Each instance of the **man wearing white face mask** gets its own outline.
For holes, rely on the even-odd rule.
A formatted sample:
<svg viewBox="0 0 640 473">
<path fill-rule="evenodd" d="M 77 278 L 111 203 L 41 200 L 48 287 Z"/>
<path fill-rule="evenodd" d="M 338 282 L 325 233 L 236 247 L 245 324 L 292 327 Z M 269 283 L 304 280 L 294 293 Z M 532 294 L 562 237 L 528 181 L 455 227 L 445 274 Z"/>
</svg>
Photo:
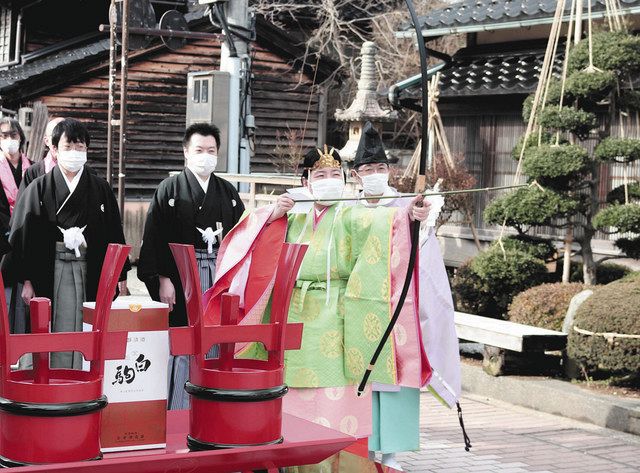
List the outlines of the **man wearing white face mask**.
<svg viewBox="0 0 640 473">
<path fill-rule="evenodd" d="M 170 326 L 183 326 L 187 324 L 187 319 L 182 284 L 168 243 L 190 244 L 195 247 L 203 293 L 212 286 L 219 243 L 224 235 L 236 224 L 244 211 L 244 206 L 235 188 L 228 182 L 214 174 L 217 163 L 217 155 L 220 144 L 220 130 L 213 125 L 204 123 L 192 124 L 186 131 L 183 140 L 183 151 L 186 161 L 186 168 L 179 174 L 165 179 L 157 188 L 148 211 L 138 266 L 138 278 L 146 284 L 152 298 L 170 304 Z M 188 408 L 188 396 L 184 390 L 188 372 L 188 357 L 172 357 L 170 371 L 169 409 Z"/>
<path fill-rule="evenodd" d="M 0 227 L 2 246 L 0 254 L 8 252 L 10 248 L 7 239 L 10 228 L 10 219 L 17 201 L 18 191 L 25 174 L 32 162 L 22 152 L 26 142 L 24 133 L 18 121 L 10 118 L 1 118 L 0 123 L 0 180 L 2 184 L 2 192 L 0 192 Z M 2 271 L 5 288 L 5 294 L 10 324 L 10 328 L 13 333 L 26 333 L 26 317 L 25 306 L 21 299 L 22 285 L 15 280 L 14 273 L 9 267 Z"/>
<path fill-rule="evenodd" d="M 52 300 L 52 331 L 82 331 L 82 306 L 84 301 L 95 301 L 98 282 L 108 243 L 125 243 L 117 202 L 110 186 L 104 179 L 98 177 L 85 166 L 90 138 L 86 127 L 75 119 L 65 119 L 55 126 L 52 136 L 52 150 L 58 155 L 58 166 L 31 183 L 20 196 L 14 211 L 9 239 L 13 249 L 3 263 L 12 265 L 20 281 L 24 282 L 22 297 L 27 305 L 33 297 L 46 297 Z M 81 353 L 52 353 L 51 362 L 53 367 L 78 369 L 82 367 Z M 121 275 L 120 289 L 126 289 L 126 274 L 131 265 L 127 263 Z"/>
<path fill-rule="evenodd" d="M 419 313 L 422 330 L 422 342 L 433 371 L 429 386 L 431 391 L 450 407 L 454 406 L 460 394 L 460 362 L 457 337 L 454 324 L 452 297 L 438 242 L 432 227 L 441 207 L 436 201 L 436 196 L 432 196 L 430 208 L 413 208 L 409 210 L 416 220 L 427 222 L 420 250 Z M 370 457 L 374 457 L 377 451 L 382 453 L 382 463 L 398 470 L 403 470 L 394 455 L 399 452 L 419 450 L 419 420 L 420 390 L 407 387 L 378 385 L 373 395 L 373 434 L 369 439 Z M 389 186 L 389 164 L 381 138 L 371 123 L 367 122 L 363 128 L 362 136 L 354 160 L 352 174 L 362 188 L 360 203 L 365 206 L 408 207 L 411 199 L 401 197 L 400 193 Z"/>
</svg>

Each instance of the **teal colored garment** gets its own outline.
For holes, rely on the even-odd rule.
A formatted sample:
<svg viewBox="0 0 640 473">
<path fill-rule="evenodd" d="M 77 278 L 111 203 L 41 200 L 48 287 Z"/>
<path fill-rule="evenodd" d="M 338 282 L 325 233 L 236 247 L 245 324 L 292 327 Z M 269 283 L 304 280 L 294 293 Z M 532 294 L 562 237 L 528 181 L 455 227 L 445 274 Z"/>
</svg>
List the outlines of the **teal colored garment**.
<svg viewBox="0 0 640 473">
<path fill-rule="evenodd" d="M 420 389 L 414 388 L 402 387 L 400 391 L 396 392 L 374 391 L 372 396 L 373 408 L 373 431 L 368 443 L 368 450 L 385 454 L 409 451 L 416 451 L 420 449 L 419 438 Z"/>
</svg>

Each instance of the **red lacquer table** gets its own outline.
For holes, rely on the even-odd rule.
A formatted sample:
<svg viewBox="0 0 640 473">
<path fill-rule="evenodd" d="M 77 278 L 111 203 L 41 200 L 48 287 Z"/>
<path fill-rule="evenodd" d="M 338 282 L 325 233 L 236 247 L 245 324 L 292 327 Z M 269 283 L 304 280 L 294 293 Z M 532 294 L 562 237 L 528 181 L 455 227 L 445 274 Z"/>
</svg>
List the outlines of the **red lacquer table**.
<svg viewBox="0 0 640 473">
<path fill-rule="evenodd" d="M 344 449 L 355 442 L 355 438 L 296 417 L 287 414 L 283 414 L 283 435 L 285 439 L 283 444 L 232 449 L 189 452 L 186 442 L 186 438 L 189 426 L 189 411 L 168 411 L 167 430 L 167 447 L 162 449 L 112 453 L 105 453 L 103 459 L 98 461 L 65 463 L 15 468 L 11 471 L 22 472 L 122 473 L 130 472 L 141 473 L 220 473 L 246 471 L 275 468 L 284 466 L 314 464 Z"/>
</svg>

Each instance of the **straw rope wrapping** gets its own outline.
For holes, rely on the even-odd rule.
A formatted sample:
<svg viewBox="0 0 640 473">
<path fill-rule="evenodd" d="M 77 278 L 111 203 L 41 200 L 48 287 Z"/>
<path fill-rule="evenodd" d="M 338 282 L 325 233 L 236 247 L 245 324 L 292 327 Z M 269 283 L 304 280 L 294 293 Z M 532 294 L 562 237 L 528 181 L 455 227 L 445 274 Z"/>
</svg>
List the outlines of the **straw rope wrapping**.
<svg viewBox="0 0 640 473">
<path fill-rule="evenodd" d="M 615 338 L 626 339 L 640 339 L 640 335 L 632 334 L 623 334 L 612 332 L 594 332 L 587 330 L 574 326 L 573 329 L 577 333 L 588 336 L 601 336 L 605 338 L 609 344 L 613 344 Z"/>
<path fill-rule="evenodd" d="M 548 83 L 553 73 L 553 65 L 561 31 L 562 22 L 565 6 L 565 0 L 559 0 L 556 9 L 552 25 L 549 39 L 540 73 L 540 80 L 536 89 L 523 141 L 524 144 L 521 149 L 516 170 L 513 181 L 514 185 L 520 180 L 522 172 L 522 164 L 527 142 L 537 124 L 537 114 L 539 106 L 543 110 L 549 87 Z M 504 258 L 506 259 L 506 252 L 503 241 L 508 219 L 505 215 L 498 240 L 498 243 L 503 253 Z"/>
</svg>

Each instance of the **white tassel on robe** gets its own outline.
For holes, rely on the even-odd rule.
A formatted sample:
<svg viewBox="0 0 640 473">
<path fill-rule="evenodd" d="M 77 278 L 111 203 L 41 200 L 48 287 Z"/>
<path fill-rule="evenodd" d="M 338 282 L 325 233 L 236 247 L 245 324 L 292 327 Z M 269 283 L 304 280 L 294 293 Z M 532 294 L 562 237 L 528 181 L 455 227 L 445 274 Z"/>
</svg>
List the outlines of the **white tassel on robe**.
<svg viewBox="0 0 640 473">
<path fill-rule="evenodd" d="M 87 247 L 86 241 L 84 237 L 83 233 L 86 228 L 86 224 L 83 228 L 76 227 L 72 227 L 66 230 L 60 227 L 58 227 L 63 235 L 63 240 L 66 248 L 75 252 L 75 256 L 78 258 L 81 256 L 80 251 L 81 246 Z"/>
</svg>

